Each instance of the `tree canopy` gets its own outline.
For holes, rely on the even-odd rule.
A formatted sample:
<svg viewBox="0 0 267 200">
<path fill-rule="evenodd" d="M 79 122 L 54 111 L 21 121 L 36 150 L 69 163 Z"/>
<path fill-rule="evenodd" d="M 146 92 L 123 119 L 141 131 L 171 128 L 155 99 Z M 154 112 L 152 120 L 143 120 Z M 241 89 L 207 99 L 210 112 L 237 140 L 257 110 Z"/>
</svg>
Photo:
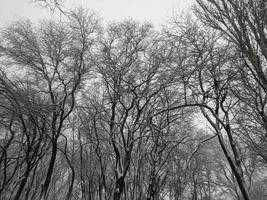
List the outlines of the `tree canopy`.
<svg viewBox="0 0 267 200">
<path fill-rule="evenodd" d="M 156 30 L 151 23 L 141 23 L 132 19 L 107 24 L 103 24 L 97 15 L 82 8 L 66 12 L 66 19 L 45 21 L 35 24 L 28 20 L 15 21 L 3 29 L 0 40 L 0 199 L 7 200 L 34 199 L 49 200 L 181 200 L 242 200 L 265 200 L 267 196 L 267 112 L 265 108 L 267 103 L 267 78 L 266 3 L 262 0 L 197 0 L 189 15 L 175 18 L 160 30 Z M 60 1 L 37 1 L 50 5 L 60 8 Z"/>
</svg>

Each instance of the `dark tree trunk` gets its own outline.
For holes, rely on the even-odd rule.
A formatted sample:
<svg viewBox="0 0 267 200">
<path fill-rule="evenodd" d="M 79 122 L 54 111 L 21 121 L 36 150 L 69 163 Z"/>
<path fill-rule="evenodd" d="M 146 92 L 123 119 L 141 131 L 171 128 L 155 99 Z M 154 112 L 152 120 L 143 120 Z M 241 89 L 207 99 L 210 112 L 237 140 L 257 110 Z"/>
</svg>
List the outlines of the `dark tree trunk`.
<svg viewBox="0 0 267 200">
<path fill-rule="evenodd" d="M 46 177 L 45 181 L 42 187 L 41 196 L 40 200 L 46 200 L 47 196 L 47 194 L 51 180 L 52 176 L 55 163 L 57 154 L 57 141 L 54 141 L 53 144 L 52 149 L 52 153 L 50 161 L 49 166 Z"/>
<path fill-rule="evenodd" d="M 124 186 L 124 177 L 119 177 L 116 182 L 116 185 L 113 197 L 113 200 L 120 200 L 121 196 L 123 192 Z"/>
<path fill-rule="evenodd" d="M 30 174 L 30 168 L 28 168 L 25 173 L 24 176 L 23 180 L 21 182 L 18 190 L 14 198 L 14 200 L 19 200 L 23 190 L 27 182 L 29 174 Z"/>
</svg>

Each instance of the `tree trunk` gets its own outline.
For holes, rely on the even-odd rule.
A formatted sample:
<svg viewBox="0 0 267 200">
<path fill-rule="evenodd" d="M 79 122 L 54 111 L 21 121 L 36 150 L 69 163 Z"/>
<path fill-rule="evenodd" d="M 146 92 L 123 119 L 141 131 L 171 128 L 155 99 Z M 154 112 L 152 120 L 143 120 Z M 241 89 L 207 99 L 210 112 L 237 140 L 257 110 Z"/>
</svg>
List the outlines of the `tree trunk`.
<svg viewBox="0 0 267 200">
<path fill-rule="evenodd" d="M 226 150 L 226 146 L 220 133 L 218 135 L 219 142 L 227 159 L 233 173 L 236 179 L 241 192 L 244 198 L 244 200 L 252 200 L 252 199 L 247 188 L 245 181 L 242 175 L 241 174 L 241 170 L 239 166 L 238 168 L 232 159 L 227 149 Z"/>
<path fill-rule="evenodd" d="M 18 190 L 14 198 L 14 200 L 19 200 L 23 190 L 27 182 L 29 174 L 30 174 L 30 168 L 28 168 L 25 173 L 24 176 L 23 180 L 21 182 Z"/>
<path fill-rule="evenodd" d="M 52 149 L 52 153 L 49 166 L 46 177 L 44 184 L 43 183 L 40 197 L 41 200 L 46 200 L 47 196 L 47 194 L 51 180 L 52 176 L 55 163 L 57 154 L 57 142 L 56 139 L 53 143 Z"/>
<path fill-rule="evenodd" d="M 123 194 L 124 184 L 124 177 L 119 177 L 116 182 L 116 185 L 113 197 L 113 200 L 120 200 L 121 196 L 122 192 Z"/>
</svg>

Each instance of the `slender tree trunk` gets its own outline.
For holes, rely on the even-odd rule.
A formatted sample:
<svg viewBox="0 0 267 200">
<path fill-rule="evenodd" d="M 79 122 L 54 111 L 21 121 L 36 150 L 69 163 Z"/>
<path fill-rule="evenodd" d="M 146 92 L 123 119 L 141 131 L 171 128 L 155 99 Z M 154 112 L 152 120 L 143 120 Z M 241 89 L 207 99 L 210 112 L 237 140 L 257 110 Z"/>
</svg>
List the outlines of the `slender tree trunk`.
<svg viewBox="0 0 267 200">
<path fill-rule="evenodd" d="M 244 179 L 242 171 L 242 168 L 239 157 L 239 152 L 237 152 L 232 136 L 231 128 L 229 124 L 229 120 L 227 111 L 225 111 L 222 105 L 222 102 L 219 103 L 218 99 L 216 103 L 215 115 L 218 119 L 219 117 L 219 105 L 220 103 L 222 109 L 225 114 L 227 122 L 226 121 L 225 130 L 226 132 L 234 155 L 234 159 L 231 155 L 222 135 L 221 131 L 219 128 L 219 124 L 221 123 L 217 118 L 215 123 L 214 123 L 202 107 L 201 109 L 202 113 L 204 116 L 214 128 L 218 136 L 219 143 L 227 160 L 234 175 L 237 181 L 240 190 L 244 198 L 244 200 L 252 200 Z"/>
<path fill-rule="evenodd" d="M 66 200 L 71 200 L 72 199 L 73 185 L 74 185 L 75 173 L 74 169 L 71 165 L 71 173 L 72 173 L 71 177 L 71 181 L 68 191 L 66 198 Z"/>
<path fill-rule="evenodd" d="M 219 142 L 227 159 L 233 173 L 236 179 L 241 192 L 244 198 L 244 200 L 252 200 L 252 199 L 248 190 L 244 179 L 242 175 L 242 171 L 241 166 L 239 167 L 235 164 L 226 148 L 226 146 L 220 133 L 218 135 Z"/>
<path fill-rule="evenodd" d="M 46 200 L 47 196 L 47 194 L 51 180 L 52 176 L 55 163 L 57 155 L 57 141 L 56 139 L 53 143 L 52 149 L 52 153 L 48 169 L 45 181 L 43 185 L 42 184 L 42 188 L 40 198 L 42 200 Z"/>
<path fill-rule="evenodd" d="M 30 174 L 30 169 L 29 166 L 26 170 L 25 174 L 24 172 L 24 177 L 21 182 L 18 190 L 14 198 L 14 200 L 19 200 L 23 190 L 27 182 L 29 174 Z"/>
<path fill-rule="evenodd" d="M 154 190 L 155 186 L 155 175 L 152 175 L 148 188 L 147 195 L 147 199 L 145 200 L 155 200 L 155 188 Z"/>
</svg>

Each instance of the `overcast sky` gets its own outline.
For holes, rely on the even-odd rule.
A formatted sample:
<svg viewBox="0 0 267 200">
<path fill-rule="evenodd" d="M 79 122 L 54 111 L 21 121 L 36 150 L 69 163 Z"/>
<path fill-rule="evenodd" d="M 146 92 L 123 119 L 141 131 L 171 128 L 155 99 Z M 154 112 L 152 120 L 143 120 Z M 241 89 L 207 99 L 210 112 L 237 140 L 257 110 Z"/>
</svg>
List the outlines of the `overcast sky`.
<svg viewBox="0 0 267 200">
<path fill-rule="evenodd" d="M 173 13 L 178 13 L 190 7 L 192 0 L 65 0 L 65 6 L 68 8 L 73 8 L 81 6 L 81 5 L 96 11 L 103 17 L 105 21 L 117 21 L 122 20 L 126 18 L 131 18 L 136 19 L 142 21 L 150 21 L 157 25 L 163 24 L 167 19 L 171 17 Z M 0 0 L 0 27 L 2 27 L 10 22 L 10 21 L 18 19 L 22 17 L 31 19 L 35 21 L 39 19 L 52 17 L 50 13 L 45 9 L 40 8 L 36 4 L 30 3 L 30 0 Z"/>
</svg>

